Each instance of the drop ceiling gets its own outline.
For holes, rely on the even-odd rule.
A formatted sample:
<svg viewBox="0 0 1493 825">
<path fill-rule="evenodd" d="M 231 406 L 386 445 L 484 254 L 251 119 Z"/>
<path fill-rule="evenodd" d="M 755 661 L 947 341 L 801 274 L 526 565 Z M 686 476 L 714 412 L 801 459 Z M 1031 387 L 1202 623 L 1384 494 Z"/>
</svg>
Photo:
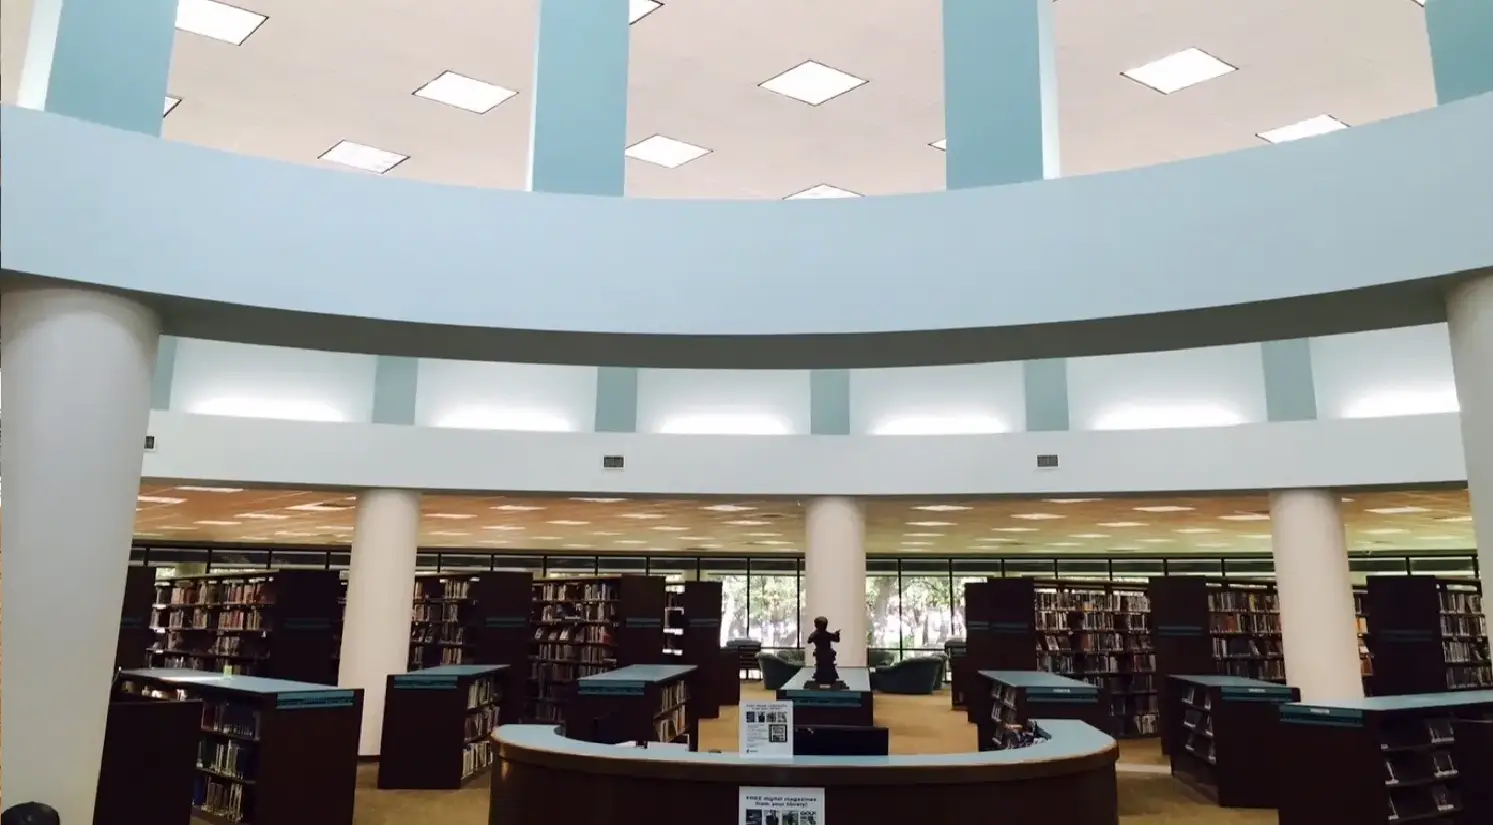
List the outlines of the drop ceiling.
<svg viewBox="0 0 1493 825">
<path fill-rule="evenodd" d="M 943 153 L 929 145 L 943 138 L 941 0 L 667 0 L 632 27 L 628 143 L 660 134 L 711 151 L 674 169 L 628 159 L 627 194 L 634 197 L 782 198 L 823 185 L 851 193 L 886 194 L 943 188 Z M 165 138 L 236 152 L 337 168 L 318 157 L 343 140 L 407 156 L 388 176 L 489 187 L 520 188 L 525 184 L 537 0 L 360 0 L 235 0 L 268 19 L 239 46 L 178 31 L 168 94 L 181 100 L 165 119 Z M 1264 145 L 1259 134 L 1325 114 L 1354 127 L 1435 104 L 1421 6 L 1414 0 L 1235 0 L 1063 0 L 1055 5 L 1063 167 L 1066 174 L 1103 172 Z M 1120 74 L 1188 48 L 1198 48 L 1237 69 L 1169 95 L 1159 93 Z M 769 91 L 758 85 L 810 60 L 867 82 L 816 107 Z M 414 95 L 417 90 L 448 71 L 518 92 L 482 115 Z M 13 101 L 24 49 L 31 0 L 0 0 L 0 92 Z"/>
<path fill-rule="evenodd" d="M 1207 554 L 1269 552 L 1271 528 L 1265 494 L 1223 496 L 940 499 L 871 499 L 867 501 L 867 546 L 875 554 L 1011 554 L 1121 553 L 1134 555 Z M 427 494 L 423 497 L 420 542 L 423 547 L 459 547 L 492 552 L 615 553 L 802 553 L 804 542 L 804 509 L 801 501 L 786 499 L 734 499 L 472 496 Z M 135 532 L 140 541 L 247 542 L 299 545 L 348 544 L 353 534 L 356 496 L 349 492 L 198 487 L 149 482 L 142 486 Z M 1475 544 L 1466 489 L 1435 489 L 1415 491 L 1346 491 L 1342 506 L 1351 549 L 1389 551 L 1470 550 Z"/>
</svg>

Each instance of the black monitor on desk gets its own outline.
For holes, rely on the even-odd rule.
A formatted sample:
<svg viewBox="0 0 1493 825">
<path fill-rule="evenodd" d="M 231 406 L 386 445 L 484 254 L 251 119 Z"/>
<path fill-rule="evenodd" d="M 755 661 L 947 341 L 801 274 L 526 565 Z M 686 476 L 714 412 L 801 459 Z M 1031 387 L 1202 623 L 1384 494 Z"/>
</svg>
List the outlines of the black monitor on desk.
<svg viewBox="0 0 1493 825">
<path fill-rule="evenodd" d="M 886 756 L 889 752 L 889 734 L 887 728 L 873 726 L 795 725 L 794 738 L 794 755 L 846 756 Z"/>
</svg>

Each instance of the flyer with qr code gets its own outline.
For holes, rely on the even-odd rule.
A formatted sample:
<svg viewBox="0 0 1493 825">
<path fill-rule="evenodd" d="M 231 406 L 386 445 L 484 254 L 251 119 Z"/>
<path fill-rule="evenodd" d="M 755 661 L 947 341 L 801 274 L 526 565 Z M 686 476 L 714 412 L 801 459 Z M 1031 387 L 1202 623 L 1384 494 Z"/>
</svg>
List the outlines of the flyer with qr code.
<svg viewBox="0 0 1493 825">
<path fill-rule="evenodd" d="M 825 790 L 820 788 L 742 787 L 739 790 L 739 814 L 738 825 L 826 825 L 825 812 Z"/>
<path fill-rule="evenodd" d="M 739 740 L 740 754 L 745 757 L 770 758 L 791 758 L 793 754 L 793 706 L 791 702 L 743 702 L 740 706 Z"/>
</svg>

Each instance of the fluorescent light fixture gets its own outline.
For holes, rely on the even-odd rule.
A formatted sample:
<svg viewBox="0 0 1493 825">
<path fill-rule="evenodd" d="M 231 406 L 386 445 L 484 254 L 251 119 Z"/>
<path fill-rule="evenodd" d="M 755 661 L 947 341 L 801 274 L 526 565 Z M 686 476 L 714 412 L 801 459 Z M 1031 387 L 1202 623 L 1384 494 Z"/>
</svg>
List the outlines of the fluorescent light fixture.
<svg viewBox="0 0 1493 825">
<path fill-rule="evenodd" d="M 1237 513 L 1219 516 L 1220 520 L 1240 522 L 1257 521 L 1266 521 L 1270 520 L 1269 514 L 1263 513 Z"/>
<path fill-rule="evenodd" d="M 1392 515 L 1423 513 L 1430 512 L 1429 508 L 1414 506 L 1398 506 L 1396 507 L 1366 508 L 1366 512 L 1370 513 Z"/>
<path fill-rule="evenodd" d="M 791 542 L 779 540 L 764 540 L 762 541 L 754 542 L 754 544 L 763 545 L 771 545 L 775 546 L 780 545 L 787 545 Z"/>
<path fill-rule="evenodd" d="M 944 533 L 936 532 L 910 532 L 902 534 L 906 537 L 922 538 L 929 537 L 941 537 L 945 535 Z"/>
<path fill-rule="evenodd" d="M 1196 543 L 1195 546 L 1199 548 L 1221 549 L 1225 549 L 1231 546 L 1226 543 L 1209 542 L 1207 543 Z"/>
<path fill-rule="evenodd" d="M 1409 531 L 1403 528 L 1374 528 L 1360 531 L 1366 535 L 1395 535 L 1408 533 Z"/>
<path fill-rule="evenodd" d="M 1462 515 L 1435 519 L 1439 522 L 1446 523 L 1470 523 L 1473 518 L 1469 515 Z"/>
<path fill-rule="evenodd" d="M 415 91 L 413 95 L 479 114 L 484 114 L 516 95 L 515 91 L 447 70 L 436 78 Z"/>
<path fill-rule="evenodd" d="M 941 151 L 947 151 L 947 138 L 942 138 L 929 144 L 931 147 Z"/>
<path fill-rule="evenodd" d="M 626 513 L 620 517 L 635 520 L 654 520 L 666 518 L 666 514 L 650 513 Z"/>
<path fill-rule="evenodd" d="M 466 406 L 451 410 L 435 420 L 434 426 L 446 428 L 541 432 L 564 432 L 576 430 L 575 425 L 569 418 L 550 410 L 530 408 L 502 408 L 483 406 Z"/>
<path fill-rule="evenodd" d="M 809 60 L 758 85 L 763 89 L 816 106 L 865 84 L 867 81 L 826 65 Z"/>
<path fill-rule="evenodd" d="M 752 511 L 758 509 L 752 506 L 733 504 L 715 504 L 701 507 L 702 510 L 717 512 L 727 512 L 731 513 Z"/>
<path fill-rule="evenodd" d="M 1319 135 L 1348 128 L 1346 124 L 1329 115 L 1323 114 L 1295 123 L 1258 133 L 1257 137 L 1270 143 L 1277 144 Z"/>
<path fill-rule="evenodd" d="M 174 505 L 183 503 L 188 499 L 177 497 L 173 497 L 150 495 L 137 495 L 137 501 L 142 503 L 164 505 Z"/>
<path fill-rule="evenodd" d="M 932 505 L 925 505 L 915 506 L 911 509 L 933 512 L 950 512 L 965 511 L 973 509 L 969 506 L 945 504 L 936 504 Z"/>
<path fill-rule="evenodd" d="M 203 415 L 329 422 L 342 422 L 347 420 L 346 414 L 327 403 L 313 400 L 227 397 L 219 397 L 205 400 L 187 407 L 186 412 Z"/>
<path fill-rule="evenodd" d="M 714 538 L 710 536 L 678 536 L 677 538 L 684 541 L 705 542 L 710 541 Z"/>
<path fill-rule="evenodd" d="M 581 543 L 579 544 L 572 543 L 574 544 L 567 544 L 563 545 L 564 548 L 573 549 L 588 549 L 593 545 Z"/>
<path fill-rule="evenodd" d="M 303 531 L 276 531 L 275 535 L 285 537 L 298 538 L 311 537 L 317 535 L 313 532 Z"/>
<path fill-rule="evenodd" d="M 440 531 L 433 531 L 429 534 L 433 536 L 454 537 L 458 537 L 470 535 L 468 532 L 460 531 L 447 531 L 444 530 Z"/>
<path fill-rule="evenodd" d="M 711 150 L 661 135 L 655 134 L 625 149 L 625 156 L 670 169 L 674 169 L 687 163 L 709 154 Z"/>
<path fill-rule="evenodd" d="M 1179 528 L 1174 531 L 1179 534 L 1192 535 L 1212 534 L 1221 532 L 1221 530 L 1214 528 L 1209 528 L 1198 527 L 1194 528 Z"/>
<path fill-rule="evenodd" d="M 943 416 L 911 415 L 891 418 L 878 423 L 870 429 L 872 435 L 898 436 L 917 435 L 956 435 L 1005 433 L 1010 429 L 1002 419 L 987 415 L 955 415 Z"/>
<path fill-rule="evenodd" d="M 1043 500 L 1047 503 L 1060 504 L 1075 504 L 1101 501 L 1103 499 L 1097 498 L 1050 498 Z"/>
<path fill-rule="evenodd" d="M 1025 513 L 1023 514 L 1013 514 L 1009 517 L 1017 519 L 1037 521 L 1062 519 L 1067 517 L 1062 515 L 1046 513 Z"/>
<path fill-rule="evenodd" d="M 622 535 L 621 533 L 613 531 L 593 531 L 590 535 L 604 537 L 612 537 Z"/>
<path fill-rule="evenodd" d="M 637 22 L 662 6 L 664 4 L 658 0 L 629 0 L 629 24 L 633 24 Z"/>
<path fill-rule="evenodd" d="M 578 526 L 587 525 L 591 522 L 580 520 L 565 520 L 552 520 L 545 522 L 549 524 L 560 526 Z"/>
<path fill-rule="evenodd" d="M 732 520 L 724 522 L 726 524 L 736 526 L 763 526 L 768 524 L 771 522 L 760 520 L 742 519 L 744 520 Z"/>
<path fill-rule="evenodd" d="M 486 525 L 481 529 L 499 531 L 521 531 L 525 529 L 525 527 L 517 525 L 506 525 Z"/>
<path fill-rule="evenodd" d="M 819 184 L 786 197 L 784 200 L 805 199 L 827 199 L 860 198 L 862 194 L 825 184 Z"/>
<path fill-rule="evenodd" d="M 1260 540 L 1270 540 L 1274 538 L 1271 534 L 1244 534 L 1242 538 L 1246 538 Z"/>
<path fill-rule="evenodd" d="M 751 532 L 751 533 L 744 534 L 749 537 L 776 537 L 782 535 L 780 532 Z"/>
<path fill-rule="evenodd" d="M 163 525 L 157 528 L 161 530 L 182 531 L 189 531 L 194 529 L 191 525 Z"/>
<path fill-rule="evenodd" d="M 482 539 L 476 541 L 477 544 L 492 545 L 506 545 L 510 543 L 508 540 L 492 539 Z"/>
<path fill-rule="evenodd" d="M 1099 523 L 1097 526 L 1115 528 L 1142 527 L 1146 526 L 1146 523 L 1129 521 L 1118 521 L 1116 522 L 1111 522 Z"/>
<path fill-rule="evenodd" d="M 571 500 L 592 503 L 604 504 L 624 502 L 628 499 L 617 497 L 572 497 Z"/>
<path fill-rule="evenodd" d="M 620 539 L 615 542 L 616 544 L 637 545 L 647 543 L 642 540 Z"/>
<path fill-rule="evenodd" d="M 547 541 L 558 541 L 562 538 L 558 536 L 544 535 L 534 536 L 530 537 L 534 540 Z"/>
<path fill-rule="evenodd" d="M 235 45 L 240 45 L 268 19 L 263 15 L 234 6 L 212 0 L 179 0 L 175 23 L 176 28 L 182 31 L 208 37 Z"/>
<path fill-rule="evenodd" d="M 1197 48 L 1190 48 L 1127 71 L 1121 74 L 1166 95 L 1205 81 L 1233 72 L 1236 68 Z"/>
<path fill-rule="evenodd" d="M 1050 547 L 1079 547 L 1083 546 L 1081 542 L 1054 542 L 1047 545 Z"/>
<path fill-rule="evenodd" d="M 199 520 L 194 522 L 196 524 L 206 526 L 236 526 L 242 523 L 238 521 L 226 520 Z"/>
<path fill-rule="evenodd" d="M 688 527 L 669 525 L 659 525 L 651 528 L 652 529 L 658 531 L 676 532 L 687 531 Z"/>
<path fill-rule="evenodd" d="M 956 523 L 944 521 L 914 521 L 910 522 L 906 522 L 906 526 L 923 527 L 937 527 L 954 526 Z"/>
<path fill-rule="evenodd" d="M 243 488 L 239 488 L 206 486 L 181 485 L 176 487 L 175 489 L 183 491 L 211 493 L 222 493 L 226 494 L 244 492 Z"/>
<path fill-rule="evenodd" d="M 1102 539 L 1111 537 L 1107 534 L 1089 533 L 1083 534 L 1075 534 L 1069 537 L 1079 539 Z"/>
<path fill-rule="evenodd" d="M 1132 508 L 1136 511 L 1154 513 L 1187 512 L 1196 509 L 1190 506 L 1168 505 L 1154 505 L 1152 506 L 1140 506 Z"/>
<path fill-rule="evenodd" d="M 474 514 L 448 513 L 427 513 L 426 517 L 435 519 L 460 520 L 475 518 Z"/>
<path fill-rule="evenodd" d="M 791 423 L 782 416 L 767 414 L 692 414 L 675 416 L 664 421 L 658 429 L 658 433 L 671 434 L 750 435 L 787 435 L 792 433 Z"/>
<path fill-rule="evenodd" d="M 1143 538 L 1138 540 L 1145 543 L 1161 544 L 1164 543 L 1172 543 L 1176 540 L 1169 538 Z"/>
<path fill-rule="evenodd" d="M 306 504 L 293 505 L 284 509 L 309 512 L 342 512 L 352 508 L 341 505 L 334 505 L 322 503 L 308 503 Z"/>
<path fill-rule="evenodd" d="M 166 96 L 164 99 L 163 112 L 163 117 L 168 116 L 181 101 L 179 98 L 170 96 Z"/>
<path fill-rule="evenodd" d="M 1037 532 L 1037 528 L 1031 527 L 997 527 L 991 529 L 1000 532 Z"/>
<path fill-rule="evenodd" d="M 1419 540 L 1424 541 L 1453 541 L 1460 540 L 1464 537 L 1452 535 L 1422 535 L 1415 537 Z"/>
<path fill-rule="evenodd" d="M 376 174 L 384 174 L 406 160 L 408 156 L 351 141 L 343 140 L 322 154 L 320 159 Z"/>
<path fill-rule="evenodd" d="M 1403 391 L 1378 394 L 1361 398 L 1348 405 L 1342 416 L 1346 418 L 1374 418 L 1459 412 L 1460 406 L 1455 387 L 1450 386 L 1443 388 L 1418 391 Z"/>
<path fill-rule="evenodd" d="M 284 520 L 288 520 L 292 517 L 283 514 L 261 513 L 251 513 L 236 514 L 234 519 L 247 520 L 275 521 Z"/>
<path fill-rule="evenodd" d="M 1127 406 L 1108 411 L 1098 418 L 1091 429 L 1097 430 L 1134 430 L 1233 426 L 1245 423 L 1244 417 L 1237 412 L 1220 406 L 1203 404 L 1198 405 L 1144 406 Z"/>
</svg>

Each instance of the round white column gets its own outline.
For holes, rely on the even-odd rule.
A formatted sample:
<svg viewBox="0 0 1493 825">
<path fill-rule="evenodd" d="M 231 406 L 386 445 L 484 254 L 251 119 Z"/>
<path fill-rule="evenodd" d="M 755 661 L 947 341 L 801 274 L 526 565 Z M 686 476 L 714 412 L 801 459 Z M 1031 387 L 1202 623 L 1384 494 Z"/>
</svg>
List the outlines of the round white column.
<svg viewBox="0 0 1493 825">
<path fill-rule="evenodd" d="M 1308 489 L 1271 492 L 1272 545 L 1278 586 L 1286 670 L 1289 685 L 1299 689 L 1304 702 L 1331 701 L 1363 697 L 1356 618 L 1339 495 L 1330 490 Z"/>
<path fill-rule="evenodd" d="M 420 493 L 406 490 L 376 489 L 362 492 L 358 498 L 340 656 L 339 687 L 364 689 L 364 707 L 359 749 L 360 756 L 379 756 L 387 676 L 408 670 L 411 608 L 420 520 Z"/>
<path fill-rule="evenodd" d="M 867 666 L 866 567 L 864 512 L 859 501 L 845 497 L 821 497 L 809 501 L 806 508 L 806 602 L 801 631 L 804 640 L 812 630 L 812 621 L 817 615 L 829 619 L 829 630 L 841 630 L 841 641 L 837 646 L 837 665 L 860 667 Z"/>
<path fill-rule="evenodd" d="M 128 552 L 132 538 L 150 405 L 151 382 L 159 331 L 155 313 L 133 301 L 105 293 L 65 288 L 25 288 L 0 295 L 0 356 L 3 360 L 4 434 L 0 457 L 4 475 L 3 562 L 2 629 L 4 794 L 7 806 L 35 800 L 57 808 L 64 822 L 91 823 L 119 628 Z"/>
<path fill-rule="evenodd" d="M 1461 414 L 1461 426 L 1481 578 L 1484 584 L 1484 614 L 1493 620 L 1493 276 L 1484 276 L 1459 286 L 1448 297 L 1448 322 L 1454 373 Z"/>
</svg>

